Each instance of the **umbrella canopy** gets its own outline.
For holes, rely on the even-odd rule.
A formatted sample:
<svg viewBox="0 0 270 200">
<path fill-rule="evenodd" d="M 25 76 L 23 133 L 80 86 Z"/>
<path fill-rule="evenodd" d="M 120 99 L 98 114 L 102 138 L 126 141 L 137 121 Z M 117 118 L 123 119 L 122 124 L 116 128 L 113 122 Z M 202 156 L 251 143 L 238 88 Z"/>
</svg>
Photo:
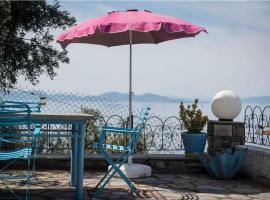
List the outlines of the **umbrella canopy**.
<svg viewBox="0 0 270 200">
<path fill-rule="evenodd" d="M 130 44 L 130 36 L 129 31 L 132 31 L 132 44 L 149 43 L 157 44 L 166 41 L 181 38 L 190 37 L 194 37 L 202 31 L 207 31 L 203 28 L 177 18 L 170 16 L 156 14 L 146 10 L 142 11 L 132 9 L 134 10 L 120 11 L 114 11 L 107 14 L 87 21 L 79 24 L 71 28 L 58 36 L 57 41 L 61 44 L 62 48 L 66 48 L 71 43 L 85 43 L 102 45 L 107 47 Z"/>
<path fill-rule="evenodd" d="M 110 12 L 105 15 L 95 18 L 79 24 L 62 33 L 58 36 L 57 40 L 64 49 L 71 43 L 84 43 L 101 45 L 109 47 L 130 44 L 130 60 L 129 64 L 130 68 L 129 73 L 129 119 L 131 119 L 132 111 L 132 44 L 150 43 L 157 44 L 166 41 L 180 38 L 193 37 L 203 31 L 207 32 L 206 29 L 174 17 L 164 15 L 156 14 L 146 10 L 142 11 L 131 9 L 133 10 L 121 11 L 116 11 Z"/>
</svg>

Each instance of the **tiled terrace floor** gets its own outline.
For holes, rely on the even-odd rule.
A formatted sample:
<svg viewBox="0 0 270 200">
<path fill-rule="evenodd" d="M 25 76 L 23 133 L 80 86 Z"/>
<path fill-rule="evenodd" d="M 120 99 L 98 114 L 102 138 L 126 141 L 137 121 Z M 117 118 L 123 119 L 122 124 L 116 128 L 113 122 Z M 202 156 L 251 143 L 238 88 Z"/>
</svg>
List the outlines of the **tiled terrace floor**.
<svg viewBox="0 0 270 200">
<path fill-rule="evenodd" d="M 113 178 L 109 186 L 102 194 L 99 199 L 160 199 L 164 200 L 168 199 L 187 200 L 218 200 L 233 199 L 237 200 L 244 199 L 261 199 L 270 200 L 270 188 L 264 187 L 248 179 L 242 177 L 238 177 L 234 180 L 218 180 L 211 177 L 204 173 L 172 174 L 154 173 L 152 177 L 136 179 L 134 181 L 137 187 L 140 191 L 140 198 L 135 198 L 129 194 L 129 191 L 125 183 L 119 178 Z M 51 171 L 38 171 L 33 182 L 31 193 L 31 199 L 35 200 L 55 200 L 74 199 L 74 189 L 68 186 L 68 171 Z M 93 188 L 101 177 L 103 173 L 99 172 L 86 172 L 84 182 L 84 195 L 85 199 L 91 199 Z M 22 185 L 13 183 L 12 186 L 20 192 Z M 0 190 L 0 199 L 5 196 L 4 192 Z M 0 189 L 4 186 L 0 184 Z"/>
</svg>

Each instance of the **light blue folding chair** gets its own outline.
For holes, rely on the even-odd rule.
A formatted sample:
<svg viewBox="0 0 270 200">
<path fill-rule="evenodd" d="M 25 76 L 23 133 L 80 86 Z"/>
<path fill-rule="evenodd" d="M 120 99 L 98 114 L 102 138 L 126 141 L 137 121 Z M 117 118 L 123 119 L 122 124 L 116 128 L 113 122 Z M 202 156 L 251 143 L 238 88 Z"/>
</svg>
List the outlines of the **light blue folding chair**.
<svg viewBox="0 0 270 200">
<path fill-rule="evenodd" d="M 136 150 L 136 147 L 139 141 L 141 133 L 145 125 L 150 108 L 146 107 L 148 108 L 143 108 L 133 129 L 131 128 L 123 128 L 111 127 L 105 126 L 101 128 L 100 135 L 99 143 L 94 143 L 94 148 L 98 148 L 105 159 L 111 166 L 111 167 L 108 171 L 96 186 L 97 191 L 94 196 L 98 196 L 106 186 L 114 175 L 117 172 L 130 188 L 133 194 L 136 196 L 138 195 L 137 189 L 134 185 L 125 175 L 119 168 L 127 161 L 128 157 L 134 154 Z M 126 136 L 130 139 L 127 146 L 121 146 L 113 144 L 109 144 L 105 142 L 107 134 L 121 134 Z M 120 153 L 119 158 L 115 161 L 112 159 L 108 151 L 118 152 Z"/>
<path fill-rule="evenodd" d="M 12 105 L 17 104 L 21 105 L 21 104 L 25 105 L 25 104 L 29 106 L 31 114 L 32 112 L 36 112 L 40 113 L 41 111 L 41 104 L 39 102 L 35 102 L 19 101 L 3 101 L 2 104 L 5 105 Z M 38 141 L 34 144 L 36 145 L 35 148 L 34 146 L 35 152 L 33 152 L 33 164 L 34 172 L 36 169 L 36 164 L 35 166 L 36 160 L 37 147 L 39 143 L 40 139 L 41 127 L 43 125 L 39 124 L 34 123 L 36 124 L 34 124 L 30 124 L 35 127 L 34 128 L 33 130 L 31 129 L 37 140 Z"/>
<path fill-rule="evenodd" d="M 30 190 L 31 180 L 33 173 L 34 166 L 34 162 L 36 151 L 35 152 L 37 138 L 32 130 L 31 132 L 31 110 L 29 106 L 25 104 L 21 103 L 13 102 L 5 102 L 0 105 L 0 162 L 5 165 L 0 169 L 0 180 L 13 197 L 12 199 L 30 199 Z M 7 171 L 9 167 L 18 160 L 25 160 L 27 163 L 27 170 L 24 174 L 15 175 Z M 25 198 L 20 197 L 8 184 L 9 181 L 27 181 Z M 11 197 L 8 198 L 11 199 Z"/>
</svg>

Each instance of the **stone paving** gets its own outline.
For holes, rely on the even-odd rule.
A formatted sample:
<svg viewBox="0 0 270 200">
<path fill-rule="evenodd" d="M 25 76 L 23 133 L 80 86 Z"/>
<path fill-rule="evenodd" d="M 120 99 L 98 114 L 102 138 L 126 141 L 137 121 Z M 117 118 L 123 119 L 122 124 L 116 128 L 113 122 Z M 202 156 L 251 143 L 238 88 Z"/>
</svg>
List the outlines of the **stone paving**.
<svg viewBox="0 0 270 200">
<path fill-rule="evenodd" d="M 130 194 L 130 191 L 125 183 L 119 178 L 113 178 L 109 185 L 104 191 L 99 198 L 92 198 L 94 190 L 92 189 L 97 183 L 104 173 L 100 172 L 85 172 L 84 187 L 84 199 L 97 199 L 95 200 L 104 199 L 120 200 L 129 199 L 145 199 L 152 200 L 154 199 L 165 200 L 223 200 L 227 199 L 234 200 L 270 200 L 270 188 L 265 187 L 250 180 L 240 176 L 233 180 L 219 180 L 212 178 L 205 173 L 197 172 L 182 174 L 174 174 L 154 173 L 152 177 L 147 177 L 133 180 L 140 192 L 140 196 L 136 198 Z M 55 200 L 74 199 L 74 188 L 68 186 L 68 171 L 51 170 L 49 171 L 37 171 L 31 187 L 31 199 L 36 200 L 44 200 L 48 199 Z M 10 184 L 20 194 L 24 192 L 24 184 L 14 182 Z M 4 187 L 0 182 L 0 197 L 6 197 L 7 193 L 2 190 Z"/>
</svg>

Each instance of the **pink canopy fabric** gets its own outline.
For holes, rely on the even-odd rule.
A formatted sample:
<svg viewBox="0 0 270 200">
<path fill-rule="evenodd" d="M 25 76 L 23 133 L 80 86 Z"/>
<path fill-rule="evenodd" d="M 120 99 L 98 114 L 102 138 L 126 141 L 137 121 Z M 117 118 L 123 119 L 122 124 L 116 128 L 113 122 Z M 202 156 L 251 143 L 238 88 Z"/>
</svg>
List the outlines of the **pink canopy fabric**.
<svg viewBox="0 0 270 200">
<path fill-rule="evenodd" d="M 116 11 L 110 12 L 105 15 L 95 18 L 79 24 L 62 33 L 56 40 L 61 44 L 62 48 L 66 48 L 71 43 L 85 43 L 103 45 L 108 47 L 122 45 L 130 43 L 130 38 L 129 31 L 132 31 L 132 44 L 149 43 L 157 44 L 166 41 L 181 38 L 190 37 L 194 37 L 202 31 L 206 31 L 206 29 L 174 17 L 164 15 L 156 14 L 146 10 L 142 11 L 134 9 L 133 10 L 123 11 Z"/>
</svg>

